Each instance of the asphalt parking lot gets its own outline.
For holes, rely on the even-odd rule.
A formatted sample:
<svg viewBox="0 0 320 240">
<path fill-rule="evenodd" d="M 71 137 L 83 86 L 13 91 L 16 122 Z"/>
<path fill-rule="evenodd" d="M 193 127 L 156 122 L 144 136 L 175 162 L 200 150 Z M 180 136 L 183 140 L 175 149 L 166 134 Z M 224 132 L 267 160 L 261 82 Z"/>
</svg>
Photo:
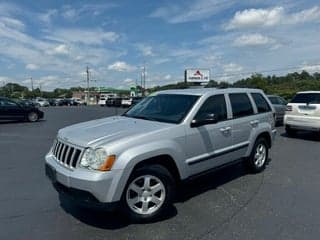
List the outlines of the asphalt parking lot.
<svg viewBox="0 0 320 240">
<path fill-rule="evenodd" d="M 320 137 L 307 133 L 300 133 L 294 138 L 287 137 L 282 126 L 278 128 L 278 135 L 270 156 L 270 161 L 265 171 L 261 174 L 249 175 L 241 164 L 236 165 L 202 177 L 181 187 L 179 197 L 170 214 L 161 221 L 149 224 L 132 224 L 119 214 L 77 208 L 69 202 L 60 198 L 44 175 L 44 156 L 49 149 L 59 128 L 75 123 L 121 113 L 122 109 L 115 109 L 99 107 L 54 107 L 45 109 L 45 120 L 34 123 L 22 123 L 4 122 L 0 123 L 0 230 L 0 239 L 110 239 L 246 239 L 319 239 L 320 231 Z"/>
</svg>

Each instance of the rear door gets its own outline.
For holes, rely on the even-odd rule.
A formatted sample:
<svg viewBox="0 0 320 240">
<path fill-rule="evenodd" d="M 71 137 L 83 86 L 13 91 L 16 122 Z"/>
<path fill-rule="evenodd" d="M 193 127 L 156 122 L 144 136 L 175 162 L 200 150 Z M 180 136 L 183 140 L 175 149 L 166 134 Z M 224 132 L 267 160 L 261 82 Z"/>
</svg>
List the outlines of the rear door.
<svg viewBox="0 0 320 240">
<path fill-rule="evenodd" d="M 253 129 L 257 127 L 259 123 L 259 117 L 254 114 L 254 109 L 248 94 L 246 93 L 229 93 L 229 97 L 232 110 L 233 123 L 232 130 L 233 140 L 234 156 L 238 158 L 243 157 L 247 150 L 249 145 L 249 141 L 250 135 Z"/>
</svg>

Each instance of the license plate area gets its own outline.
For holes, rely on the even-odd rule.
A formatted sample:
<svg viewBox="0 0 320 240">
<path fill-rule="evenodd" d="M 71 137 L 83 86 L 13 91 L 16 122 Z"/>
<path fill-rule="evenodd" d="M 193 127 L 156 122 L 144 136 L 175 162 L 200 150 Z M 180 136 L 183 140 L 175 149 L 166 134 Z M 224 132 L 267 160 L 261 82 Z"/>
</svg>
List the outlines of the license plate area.
<svg viewBox="0 0 320 240">
<path fill-rule="evenodd" d="M 45 166 L 45 173 L 48 178 L 54 183 L 57 181 L 56 174 L 56 170 L 47 164 Z"/>
</svg>

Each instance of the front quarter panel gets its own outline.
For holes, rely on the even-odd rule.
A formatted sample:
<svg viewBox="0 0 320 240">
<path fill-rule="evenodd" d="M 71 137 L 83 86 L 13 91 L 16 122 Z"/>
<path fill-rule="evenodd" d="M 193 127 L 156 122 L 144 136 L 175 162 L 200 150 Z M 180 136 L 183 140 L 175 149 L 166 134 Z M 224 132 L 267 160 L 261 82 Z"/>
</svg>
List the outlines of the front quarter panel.
<svg viewBox="0 0 320 240">
<path fill-rule="evenodd" d="M 175 141 L 169 140 L 164 140 L 162 141 L 158 141 L 137 146 L 129 149 L 121 154 L 117 159 L 113 169 L 117 170 L 120 169 L 124 170 L 122 175 L 119 181 L 114 193 L 113 200 L 116 201 L 120 199 L 123 191 L 130 176 L 135 166 L 140 162 L 147 159 L 162 155 L 167 155 L 171 156 L 174 160 L 176 164 L 181 177 L 182 178 L 186 178 L 188 173 L 184 162 L 185 155 L 180 146 Z"/>
</svg>

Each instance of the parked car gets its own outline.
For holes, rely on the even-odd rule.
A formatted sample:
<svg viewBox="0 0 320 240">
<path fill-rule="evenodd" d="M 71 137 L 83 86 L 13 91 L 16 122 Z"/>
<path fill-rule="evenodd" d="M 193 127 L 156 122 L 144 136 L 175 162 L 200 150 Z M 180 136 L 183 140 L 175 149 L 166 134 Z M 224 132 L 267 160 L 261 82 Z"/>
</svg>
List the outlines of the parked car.
<svg viewBox="0 0 320 240">
<path fill-rule="evenodd" d="M 100 94 L 99 98 L 98 105 L 102 106 L 106 106 L 107 104 L 108 99 L 117 97 L 117 94 L 113 93 L 102 93 L 104 94 Z"/>
<path fill-rule="evenodd" d="M 111 97 L 113 98 L 108 98 L 107 102 L 106 100 L 106 105 L 109 107 L 120 107 L 121 105 L 122 98 L 118 97 Z"/>
<path fill-rule="evenodd" d="M 293 135 L 299 130 L 304 130 L 318 132 L 319 134 L 320 128 L 320 91 L 306 91 L 302 92 L 298 92 L 293 98 L 287 105 L 287 107 L 284 118 L 284 123 L 287 135 Z"/>
<path fill-rule="evenodd" d="M 55 99 L 50 99 L 46 100 L 48 101 L 50 106 L 58 106 L 58 101 Z"/>
<path fill-rule="evenodd" d="M 49 102 L 45 99 L 41 98 L 36 98 L 34 101 L 40 105 L 42 107 L 46 107 L 50 106 Z"/>
<path fill-rule="evenodd" d="M 122 98 L 121 102 L 121 106 L 124 107 L 130 107 L 132 104 L 132 98 Z"/>
<path fill-rule="evenodd" d="M 77 98 L 72 98 L 73 101 L 78 105 L 86 105 L 86 103 L 83 99 Z"/>
<path fill-rule="evenodd" d="M 68 98 L 59 100 L 58 105 L 59 106 L 77 106 L 80 104 L 72 99 L 66 99 Z"/>
<path fill-rule="evenodd" d="M 279 96 L 275 95 L 270 95 L 266 96 L 268 97 L 273 106 L 275 110 L 276 118 L 276 124 L 278 125 L 282 125 L 283 123 L 283 122 L 285 111 L 287 107 L 287 101 L 283 98 Z"/>
<path fill-rule="evenodd" d="M 120 204 L 122 210 L 134 221 L 147 221 L 154 220 L 167 210 L 171 203 L 176 192 L 175 188 L 180 181 L 222 166 L 244 160 L 253 172 L 259 172 L 264 170 L 268 157 L 268 151 L 271 147 L 276 133 L 274 118 L 274 110 L 268 99 L 261 90 L 248 89 L 214 89 L 206 88 L 162 91 L 149 96 L 120 116 L 116 116 L 73 125 L 59 130 L 57 137 L 51 149 L 45 158 L 46 166 L 46 173 L 58 192 L 72 198 L 74 202 L 80 202 L 89 206 L 111 208 Z"/>
<path fill-rule="evenodd" d="M 26 102 L 18 102 L 8 99 L 9 98 L 0 97 L 0 120 L 17 120 L 34 122 L 44 117 L 44 113 L 41 111 L 39 109 L 29 102 L 25 101 Z"/>
</svg>

